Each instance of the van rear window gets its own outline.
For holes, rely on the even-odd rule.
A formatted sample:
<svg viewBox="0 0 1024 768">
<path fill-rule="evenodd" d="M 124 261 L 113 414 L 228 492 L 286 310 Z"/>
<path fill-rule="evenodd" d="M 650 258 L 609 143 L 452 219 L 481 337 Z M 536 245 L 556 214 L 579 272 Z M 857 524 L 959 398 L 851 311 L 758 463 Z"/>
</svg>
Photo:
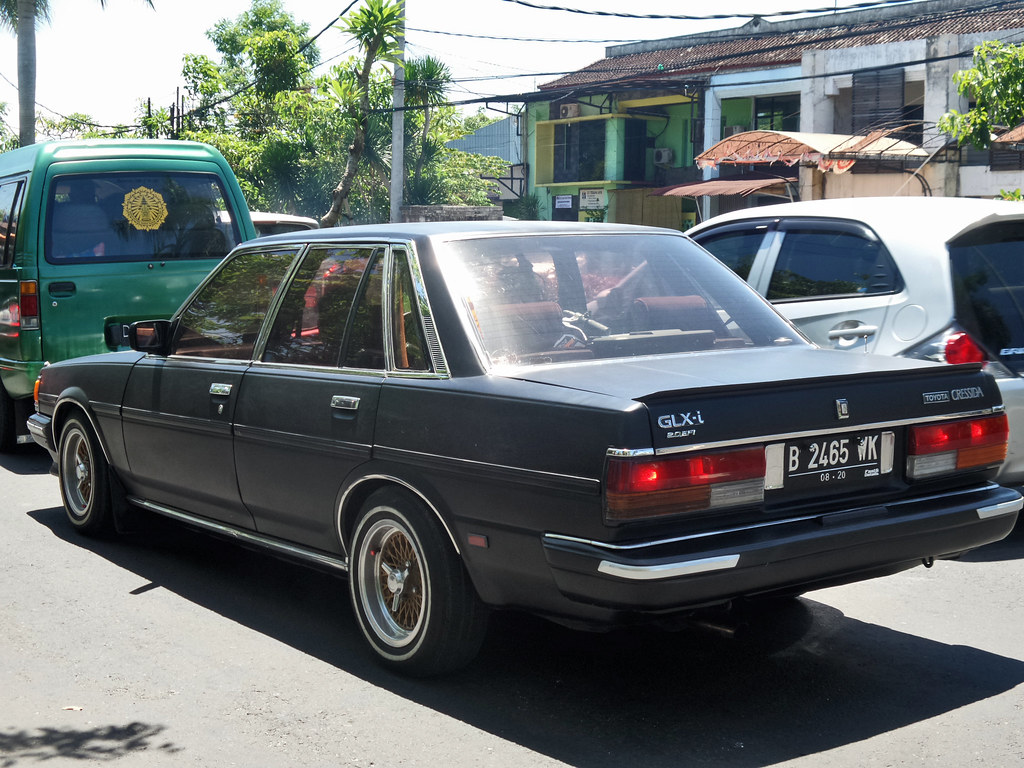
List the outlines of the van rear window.
<svg viewBox="0 0 1024 768">
<path fill-rule="evenodd" d="M 1024 372 L 1024 258 L 1024 221 L 994 224 L 975 231 L 949 245 L 957 318 L 961 325 L 1018 374 Z"/>
<path fill-rule="evenodd" d="M 240 241 L 237 220 L 218 177 L 214 174 L 142 172 L 121 173 L 71 174 L 55 177 L 50 187 L 45 234 L 45 258 L 52 263 L 142 261 L 154 260 L 221 259 Z"/>
</svg>

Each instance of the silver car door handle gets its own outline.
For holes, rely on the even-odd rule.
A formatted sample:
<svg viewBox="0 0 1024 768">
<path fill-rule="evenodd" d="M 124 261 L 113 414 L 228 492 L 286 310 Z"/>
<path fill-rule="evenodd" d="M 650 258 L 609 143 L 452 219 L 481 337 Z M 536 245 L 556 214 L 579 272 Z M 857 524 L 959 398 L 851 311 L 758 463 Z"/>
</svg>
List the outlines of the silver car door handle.
<svg viewBox="0 0 1024 768">
<path fill-rule="evenodd" d="M 357 410 L 359 406 L 360 398 L 350 396 L 334 395 L 331 399 L 331 407 L 336 409 L 345 410 Z"/>
<path fill-rule="evenodd" d="M 833 329 L 828 332 L 828 339 L 833 340 L 844 338 L 854 337 L 865 338 L 874 335 L 878 330 L 878 326 L 866 325 L 861 325 L 851 328 Z"/>
<path fill-rule="evenodd" d="M 232 385 L 223 383 L 212 383 L 208 392 L 212 395 L 223 396 L 230 396 L 232 389 Z"/>
</svg>

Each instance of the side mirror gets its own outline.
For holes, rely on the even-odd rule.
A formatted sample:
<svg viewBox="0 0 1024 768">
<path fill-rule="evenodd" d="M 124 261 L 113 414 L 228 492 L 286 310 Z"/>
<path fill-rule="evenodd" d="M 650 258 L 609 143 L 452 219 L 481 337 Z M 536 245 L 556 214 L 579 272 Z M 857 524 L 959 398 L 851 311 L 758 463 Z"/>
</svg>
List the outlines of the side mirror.
<svg viewBox="0 0 1024 768">
<path fill-rule="evenodd" d="M 133 350 L 149 354 L 162 355 L 168 355 L 172 335 L 173 323 L 169 320 L 151 320 L 132 323 L 129 328 L 128 337 L 129 345 Z"/>
</svg>

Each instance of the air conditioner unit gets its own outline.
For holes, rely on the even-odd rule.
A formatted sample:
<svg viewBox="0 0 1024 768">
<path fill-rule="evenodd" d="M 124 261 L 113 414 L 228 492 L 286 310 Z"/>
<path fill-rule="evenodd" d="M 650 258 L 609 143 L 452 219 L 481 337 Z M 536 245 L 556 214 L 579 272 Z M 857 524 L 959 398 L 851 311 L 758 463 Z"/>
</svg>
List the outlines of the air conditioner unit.
<svg viewBox="0 0 1024 768">
<path fill-rule="evenodd" d="M 580 117 L 580 105 L 577 103 L 569 103 L 560 105 L 560 109 L 559 113 L 561 119 L 576 118 Z"/>
<path fill-rule="evenodd" d="M 741 125 L 732 125 L 726 127 L 724 131 L 724 136 L 727 137 L 743 132 L 747 130 L 745 126 Z"/>
<path fill-rule="evenodd" d="M 674 155 L 672 148 L 654 148 L 654 163 L 657 165 L 666 165 L 672 163 Z"/>
</svg>

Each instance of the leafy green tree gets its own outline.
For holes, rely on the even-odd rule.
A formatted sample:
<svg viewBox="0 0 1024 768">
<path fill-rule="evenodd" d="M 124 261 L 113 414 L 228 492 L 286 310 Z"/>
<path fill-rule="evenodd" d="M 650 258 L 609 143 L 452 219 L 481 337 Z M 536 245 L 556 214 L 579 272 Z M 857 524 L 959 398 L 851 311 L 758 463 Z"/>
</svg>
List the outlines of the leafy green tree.
<svg viewBox="0 0 1024 768">
<path fill-rule="evenodd" d="M 960 144 L 970 143 L 980 149 L 987 149 L 991 143 L 993 130 L 998 126 L 1014 126 L 1024 122 L 1024 45 L 1009 45 L 994 40 L 975 47 L 972 67 L 955 73 L 953 79 L 960 94 L 969 99 L 973 106 L 964 113 L 952 110 L 941 117 L 938 123 L 939 129 L 954 136 Z"/>
<path fill-rule="evenodd" d="M 42 21 L 49 21 L 51 17 L 49 0 L 0 0 L 0 26 L 16 31 L 17 39 L 17 60 L 19 91 L 19 139 L 22 147 L 35 143 L 36 46 L 35 39 L 36 24 Z M 153 8 L 153 0 L 143 0 L 149 7 Z M 106 0 L 99 0 L 101 7 L 106 8 Z"/>
</svg>

